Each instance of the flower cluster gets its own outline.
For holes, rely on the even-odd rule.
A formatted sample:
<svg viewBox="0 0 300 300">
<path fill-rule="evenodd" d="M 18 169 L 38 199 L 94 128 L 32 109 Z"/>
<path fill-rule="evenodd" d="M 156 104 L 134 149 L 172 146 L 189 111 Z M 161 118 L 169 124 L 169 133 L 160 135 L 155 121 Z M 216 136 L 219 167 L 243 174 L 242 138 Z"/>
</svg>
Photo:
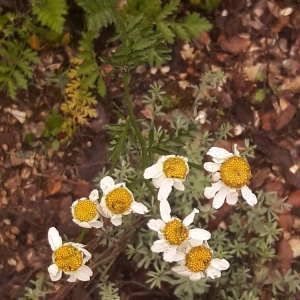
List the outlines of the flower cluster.
<svg viewBox="0 0 300 300">
<path fill-rule="evenodd" d="M 185 191 L 184 182 L 189 172 L 188 158 L 181 156 L 169 155 L 160 157 L 156 163 L 144 171 L 144 179 L 151 179 L 154 186 L 159 189 L 158 194 L 160 219 L 151 219 L 147 224 L 150 229 L 157 232 L 158 238 L 151 247 L 152 252 L 163 254 L 163 259 L 168 262 L 175 262 L 179 264 L 171 269 L 182 276 L 187 276 L 191 281 L 196 281 L 207 276 L 213 279 L 220 277 L 222 270 L 227 270 L 230 266 L 227 260 L 214 257 L 213 252 L 208 243 L 211 237 L 211 232 L 201 228 L 194 228 L 193 223 L 195 215 L 200 211 L 195 208 L 183 220 L 171 215 L 171 208 L 168 199 L 173 187 L 180 191 Z M 90 193 L 89 198 L 81 198 L 73 203 L 71 207 L 73 222 L 84 228 L 103 228 L 103 223 L 100 216 L 110 219 L 112 224 L 116 226 L 122 225 L 122 217 L 132 213 L 144 214 L 149 211 L 144 204 L 136 202 L 132 192 L 127 188 L 125 183 L 115 184 L 113 178 L 106 176 L 100 182 L 100 188 L 102 192 L 101 202 L 97 188 Z M 251 178 L 250 166 L 245 159 L 241 157 L 235 144 L 233 154 L 222 148 L 212 147 L 207 154 L 211 156 L 213 161 L 204 163 L 204 169 L 212 173 L 212 178 L 214 182 L 211 187 L 206 187 L 204 193 L 206 198 L 213 198 L 212 206 L 217 210 L 226 202 L 231 205 L 237 204 L 239 193 L 252 206 L 257 203 L 257 198 L 246 185 Z M 83 244 L 68 242 L 64 244 L 58 232 L 53 226 L 48 233 L 48 238 L 53 253 L 52 257 L 53 263 L 48 269 L 52 281 L 60 280 L 63 272 L 70 276 L 67 281 L 72 282 L 77 280 L 88 281 L 94 272 L 85 263 L 92 257 Z"/>
<path fill-rule="evenodd" d="M 175 217 L 171 217 L 171 208 L 167 200 L 165 200 L 160 202 L 160 207 L 161 219 L 153 219 L 148 222 L 148 227 L 158 233 L 158 239 L 151 248 L 152 252 L 163 252 L 163 259 L 168 262 L 178 262 L 179 266 L 171 268 L 173 271 L 181 275 L 189 277 L 189 280 L 196 281 L 206 276 L 203 274 L 205 274 L 213 279 L 221 276 L 221 270 L 225 270 L 229 268 L 229 263 L 224 259 L 221 260 L 213 257 L 213 252 L 207 242 L 211 237 L 211 233 L 204 229 L 190 227 L 194 219 L 195 214 L 199 212 L 196 208 L 186 217 L 182 221 Z"/>
<path fill-rule="evenodd" d="M 167 200 L 173 186 L 183 192 L 185 188 L 183 183 L 189 171 L 188 158 L 180 156 L 171 155 L 160 157 L 157 163 L 148 168 L 144 172 L 144 179 L 151 179 L 154 186 L 159 189 L 157 198 L 160 202 L 160 209 L 161 219 L 153 219 L 148 222 L 148 227 L 158 233 L 158 239 L 150 249 L 154 252 L 163 252 L 163 259 L 168 262 L 178 262 L 178 266 L 172 268 L 173 271 L 181 275 L 189 277 L 189 279 L 195 281 L 207 276 L 213 279 L 221 276 L 221 271 L 229 269 L 229 262 L 224 259 L 213 258 L 213 252 L 207 241 L 210 239 L 211 235 L 208 231 L 198 228 L 190 228 L 195 215 L 199 211 L 194 208 L 192 212 L 182 221 L 175 217 L 171 217 L 171 208 Z M 250 167 L 246 160 L 241 157 L 235 143 L 233 154 L 224 149 L 216 147 L 213 147 L 206 153 L 212 157 L 213 162 L 206 162 L 204 165 L 205 170 L 212 172 L 212 177 L 214 182 L 211 187 L 206 187 L 204 193 L 205 197 L 209 199 L 213 198 L 212 206 L 216 209 L 220 208 L 225 201 L 232 206 L 238 202 L 238 192 L 241 191 L 243 198 L 252 206 L 257 203 L 257 198 L 246 185 L 251 178 L 251 172 Z"/>
<path fill-rule="evenodd" d="M 82 198 L 73 202 L 71 207 L 71 211 L 73 218 L 73 222 L 84 228 L 99 228 L 103 227 L 103 222 L 98 220 L 100 218 L 100 214 L 106 218 L 110 218 L 113 225 L 118 226 L 122 224 L 122 216 L 127 215 L 133 212 L 140 214 L 144 214 L 148 212 L 147 208 L 144 204 L 136 202 L 131 191 L 127 188 L 125 183 L 116 184 L 111 177 L 107 176 L 100 181 L 100 187 L 103 193 L 102 199 L 99 204 L 99 193 L 96 188 L 90 193 L 89 198 Z M 62 240 L 57 230 L 53 227 L 48 231 L 48 239 L 51 247 L 54 252 L 52 257 L 53 263 L 48 269 L 52 281 L 56 281 L 60 279 L 63 273 L 70 275 L 69 282 L 73 282 L 77 279 L 84 281 L 88 281 L 93 274 L 91 269 L 84 264 L 91 258 L 91 254 L 84 249 L 84 245 L 76 243 L 68 243 L 62 244 Z"/>
</svg>

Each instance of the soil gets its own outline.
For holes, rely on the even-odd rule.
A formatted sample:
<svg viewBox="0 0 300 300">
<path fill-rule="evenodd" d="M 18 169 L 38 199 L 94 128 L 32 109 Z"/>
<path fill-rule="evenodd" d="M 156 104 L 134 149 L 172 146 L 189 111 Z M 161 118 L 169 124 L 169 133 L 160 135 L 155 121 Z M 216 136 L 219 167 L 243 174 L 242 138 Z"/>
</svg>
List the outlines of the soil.
<svg viewBox="0 0 300 300">
<path fill-rule="evenodd" d="M 300 1 L 275 1 L 275 8 L 267 7 L 267 1 L 237 1 L 225 0 L 212 12 L 202 12 L 213 25 L 212 30 L 191 43 L 189 50 L 184 50 L 184 42 L 177 39 L 173 47 L 172 59 L 167 65 L 170 69 L 154 69 L 144 66 L 132 72 L 131 92 L 137 114 L 141 117 L 147 117 L 147 111 L 140 100 L 154 81 L 158 82 L 167 93 L 179 99 L 173 108 L 186 111 L 191 107 L 193 94 L 190 84 L 198 84 L 202 72 L 221 69 L 227 75 L 227 82 L 219 89 L 211 92 L 217 101 L 211 106 L 200 105 L 198 110 L 205 110 L 210 124 L 206 123 L 204 128 L 213 132 L 224 122 L 230 122 L 236 130 L 228 145 L 235 142 L 242 147 L 245 138 L 249 138 L 252 144 L 256 145 L 255 156 L 251 161 L 253 177 L 251 183 L 252 190 L 277 191 L 279 197 L 287 197 L 292 209 L 280 215 L 279 224 L 283 230 L 277 251 L 279 255 L 284 254 L 281 267 L 284 272 L 291 267 L 299 269 L 300 167 L 300 73 L 299 69 L 300 49 Z M 90 128 L 80 128 L 70 143 L 61 145 L 58 151 L 46 148 L 42 139 L 31 144 L 24 142 L 25 134 L 31 131 L 40 136 L 45 123 L 45 118 L 54 107 L 59 108 L 62 98 L 59 88 L 54 85 L 46 85 L 44 79 L 45 66 L 57 64 L 59 68 L 68 64 L 68 54 L 75 49 L 79 36 L 74 33 L 75 38 L 69 46 L 50 49 L 47 53 L 41 53 L 43 65 L 37 68 L 34 81 L 27 91 L 20 91 L 16 101 L 9 99 L 3 90 L 0 94 L 0 290 L 1 299 L 16 299 L 24 294 L 24 288 L 30 280 L 47 273 L 47 268 L 51 262 L 51 251 L 47 238 L 48 227 L 54 226 L 73 240 L 80 234 L 80 228 L 72 222 L 69 209 L 74 199 L 86 196 L 95 186 L 94 180 L 99 170 L 108 165 L 107 154 L 108 135 L 102 126 L 116 120 L 113 111 L 116 106 L 126 114 L 121 79 L 116 75 L 107 75 L 105 79 L 108 91 L 107 96 L 100 100 L 97 109 L 100 117 L 92 121 Z M 118 262 L 119 270 L 111 269 L 110 273 L 122 289 L 122 299 L 174 299 L 168 286 L 152 290 L 142 283 L 145 275 L 140 269 L 136 273 L 133 264 L 128 263 L 121 247 L 114 249 L 119 253 Z M 62 285 L 56 285 L 56 290 L 48 295 L 46 299 L 97 299 L 96 283 L 92 281 L 88 284 L 84 283 L 71 284 L 66 292 Z M 103 44 L 113 34 L 110 28 L 103 32 L 104 38 L 96 41 L 95 49 L 101 53 L 104 49 Z M 27 113 L 26 120 L 23 124 L 9 112 L 9 108 Z M 89 245 L 96 245 L 98 238 L 91 229 L 86 238 Z M 187 1 L 183 1 L 182 10 L 199 11 Z M 292 13 L 277 13 L 284 8 L 292 8 Z M 257 99 L 260 90 L 264 91 L 264 99 Z M 0 1 L 5 9 L 15 9 L 5 6 L 8 2 Z M 221 222 L 224 217 L 220 215 L 216 222 Z"/>
</svg>

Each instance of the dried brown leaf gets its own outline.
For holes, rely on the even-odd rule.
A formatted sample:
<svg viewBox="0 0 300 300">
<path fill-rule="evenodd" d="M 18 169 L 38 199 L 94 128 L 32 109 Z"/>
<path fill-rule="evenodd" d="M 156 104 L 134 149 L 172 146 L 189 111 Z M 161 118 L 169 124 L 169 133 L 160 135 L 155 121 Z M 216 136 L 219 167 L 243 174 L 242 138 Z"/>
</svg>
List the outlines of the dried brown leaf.
<svg viewBox="0 0 300 300">
<path fill-rule="evenodd" d="M 279 114 L 275 127 L 276 130 L 280 130 L 281 129 L 287 125 L 289 124 L 296 112 L 296 110 L 295 106 L 291 104 Z"/>
<path fill-rule="evenodd" d="M 230 53 L 234 55 L 238 55 L 238 54 L 246 51 L 251 44 L 251 40 L 246 38 L 244 38 L 237 36 L 232 36 L 231 38 L 225 39 L 220 42 L 220 46 L 223 51 Z"/>
<path fill-rule="evenodd" d="M 281 268 L 283 273 L 285 273 L 290 269 L 292 260 L 293 260 L 293 252 L 288 241 L 284 239 L 281 239 L 278 244 L 278 252 L 281 257 Z"/>
<path fill-rule="evenodd" d="M 55 194 L 60 191 L 62 186 L 62 182 L 60 181 L 59 181 L 55 182 L 55 183 L 48 186 L 47 188 L 48 196 L 54 195 Z"/>
</svg>

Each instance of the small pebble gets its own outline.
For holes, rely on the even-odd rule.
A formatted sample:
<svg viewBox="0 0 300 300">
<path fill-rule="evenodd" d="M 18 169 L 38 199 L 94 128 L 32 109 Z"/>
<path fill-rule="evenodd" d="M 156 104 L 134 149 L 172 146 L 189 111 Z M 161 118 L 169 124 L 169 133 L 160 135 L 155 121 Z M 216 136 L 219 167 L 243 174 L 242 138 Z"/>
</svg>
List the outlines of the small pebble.
<svg viewBox="0 0 300 300">
<path fill-rule="evenodd" d="M 164 66 L 160 68 L 161 73 L 165 74 L 169 72 L 170 70 L 170 66 Z"/>
<path fill-rule="evenodd" d="M 17 261 L 13 258 L 9 258 L 8 261 L 7 261 L 10 266 L 16 266 L 17 265 Z"/>
</svg>

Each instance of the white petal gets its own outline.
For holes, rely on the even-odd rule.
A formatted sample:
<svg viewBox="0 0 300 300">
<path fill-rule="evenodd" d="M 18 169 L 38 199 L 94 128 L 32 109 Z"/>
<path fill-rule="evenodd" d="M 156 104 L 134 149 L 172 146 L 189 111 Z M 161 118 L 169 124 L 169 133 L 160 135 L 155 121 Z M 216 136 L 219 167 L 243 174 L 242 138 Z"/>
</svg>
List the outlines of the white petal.
<svg viewBox="0 0 300 300">
<path fill-rule="evenodd" d="M 185 189 L 185 187 L 183 183 L 178 179 L 174 179 L 173 185 L 174 187 L 175 188 L 180 191 L 184 191 Z"/>
<path fill-rule="evenodd" d="M 191 229 L 189 232 L 189 237 L 190 237 L 197 240 L 209 240 L 211 237 L 211 233 L 204 229 L 196 228 L 195 229 Z"/>
<path fill-rule="evenodd" d="M 93 201 L 100 199 L 99 198 L 99 193 L 97 189 L 93 189 L 95 190 L 92 190 L 89 196 L 89 199 Z"/>
<path fill-rule="evenodd" d="M 220 180 L 221 176 L 220 177 L 220 172 L 216 172 L 212 174 L 213 181 L 216 182 L 219 180 Z"/>
<path fill-rule="evenodd" d="M 62 239 L 59 234 L 59 233 L 55 227 L 51 227 L 48 231 L 48 240 L 52 250 L 54 251 L 58 248 L 62 246 Z"/>
<path fill-rule="evenodd" d="M 122 215 L 128 215 L 132 213 L 132 210 L 130 208 L 129 210 L 124 212 Z"/>
<path fill-rule="evenodd" d="M 72 221 L 77 224 L 81 227 L 86 228 L 91 228 L 91 225 L 89 223 L 85 222 L 81 222 L 78 220 L 74 218 L 73 217 Z"/>
<path fill-rule="evenodd" d="M 209 199 L 213 198 L 218 191 L 222 188 L 223 184 L 221 180 L 220 181 L 213 183 L 211 187 L 206 187 L 204 191 L 204 196 Z"/>
<path fill-rule="evenodd" d="M 200 212 L 199 211 L 199 210 L 195 208 L 194 208 L 192 212 L 187 216 L 186 217 L 183 221 L 183 223 L 182 221 L 183 225 L 188 226 L 193 222 L 195 214 Z"/>
<path fill-rule="evenodd" d="M 144 172 L 144 178 L 146 179 L 155 178 L 159 177 L 162 173 L 163 168 L 163 164 L 161 163 L 156 163 L 150 167 L 146 168 Z"/>
<path fill-rule="evenodd" d="M 163 234 L 159 232 L 158 233 L 158 238 L 160 239 L 164 239 L 164 234 Z"/>
<path fill-rule="evenodd" d="M 77 246 L 78 248 L 84 255 L 85 256 L 83 260 L 83 264 L 84 264 L 91 259 L 92 256 L 91 253 L 82 247 Z"/>
<path fill-rule="evenodd" d="M 226 186 L 223 186 L 220 190 L 215 196 L 213 200 L 213 205 L 212 203 L 213 208 L 218 209 L 224 204 L 225 200 L 226 197 L 230 188 Z"/>
<path fill-rule="evenodd" d="M 152 251 L 156 253 L 163 252 L 167 250 L 170 246 L 169 243 L 164 240 L 159 240 L 155 241 L 151 248 Z"/>
<path fill-rule="evenodd" d="M 165 250 L 163 254 L 163 258 L 166 262 L 170 262 L 174 261 L 175 256 L 176 256 L 177 251 L 177 247 L 175 246 L 169 246 L 169 248 Z"/>
<path fill-rule="evenodd" d="M 166 158 L 175 157 L 175 155 L 170 155 L 166 156 L 162 155 L 163 156 L 160 156 L 157 162 L 157 163 L 161 163 L 166 161 L 168 159 Z"/>
<path fill-rule="evenodd" d="M 196 273 L 193 274 L 188 278 L 192 281 L 197 281 L 205 277 L 203 273 L 201 272 Z"/>
<path fill-rule="evenodd" d="M 215 158 L 222 159 L 226 159 L 233 156 L 233 154 L 226 150 L 222 148 L 216 147 L 212 147 L 212 149 L 211 147 L 207 153 L 207 155 L 209 155 Z"/>
<path fill-rule="evenodd" d="M 211 266 L 219 270 L 227 270 L 230 266 L 229 262 L 227 261 L 228 260 L 215 258 L 211 260 Z"/>
<path fill-rule="evenodd" d="M 69 275 L 71 276 L 66 280 L 69 282 L 75 282 L 77 280 L 77 276 L 73 273 Z"/>
<path fill-rule="evenodd" d="M 97 228 L 98 229 L 103 227 L 103 222 L 99 221 L 92 221 L 91 223 L 90 221 L 90 225 L 94 228 Z"/>
<path fill-rule="evenodd" d="M 212 162 L 205 162 L 203 166 L 206 171 L 211 172 L 215 172 L 219 171 L 221 164 Z"/>
<path fill-rule="evenodd" d="M 82 265 L 79 269 L 72 274 L 67 281 L 69 282 L 73 282 L 77 279 L 83 281 L 89 281 L 91 276 L 93 275 L 93 273 L 91 269 L 87 266 L 86 265 Z"/>
<path fill-rule="evenodd" d="M 114 186 L 114 182 L 113 178 L 109 177 L 111 176 L 107 176 L 103 178 L 100 182 L 100 187 L 102 190 L 104 194 L 106 194 L 108 190 L 112 189 Z"/>
<path fill-rule="evenodd" d="M 219 278 L 221 275 L 221 271 L 211 266 L 209 266 L 206 271 L 208 276 L 212 279 Z"/>
<path fill-rule="evenodd" d="M 177 248 L 177 252 L 181 252 L 186 253 L 186 249 L 189 244 L 189 239 L 187 239 L 181 243 Z"/>
<path fill-rule="evenodd" d="M 158 196 L 158 200 L 160 201 L 167 200 L 168 197 L 171 192 L 172 188 L 172 187 L 174 180 L 169 178 L 166 178 L 163 182 L 160 188 L 159 189 Z"/>
<path fill-rule="evenodd" d="M 238 199 L 238 193 L 235 191 L 237 190 L 231 189 L 227 195 L 226 200 L 226 202 L 230 205 L 235 205 L 237 203 Z"/>
<path fill-rule="evenodd" d="M 246 185 L 241 188 L 242 196 L 247 202 L 250 206 L 253 206 L 257 204 L 257 198 L 255 194 L 253 193 L 252 192 L 248 187 L 248 185 L 247 187 Z"/>
<path fill-rule="evenodd" d="M 59 269 L 57 265 L 55 264 L 53 264 L 49 266 L 48 269 L 49 274 L 52 281 L 56 281 L 60 280 L 60 279 L 62 275 L 62 271 L 60 270 Z"/>
<path fill-rule="evenodd" d="M 122 215 L 113 215 L 111 218 L 111 222 L 113 225 L 118 226 L 122 224 Z"/>
<path fill-rule="evenodd" d="M 168 201 L 166 200 L 160 202 L 160 213 L 162 220 L 166 223 L 170 221 L 171 219 L 171 208 Z"/>
<path fill-rule="evenodd" d="M 131 207 L 132 210 L 136 213 L 140 214 L 144 214 L 148 212 L 148 209 L 144 204 L 136 202 L 137 201 L 133 201 Z"/>
<path fill-rule="evenodd" d="M 170 269 L 173 269 L 171 270 L 182 276 L 186 276 L 188 277 L 192 275 L 193 273 L 185 266 L 177 266 Z"/>
<path fill-rule="evenodd" d="M 233 149 L 233 151 L 234 155 L 239 156 L 240 156 L 240 153 L 237 148 L 237 144 L 234 144 Z"/>
<path fill-rule="evenodd" d="M 159 231 L 164 228 L 166 224 L 162 220 L 158 219 L 151 219 L 147 224 L 150 229 L 158 232 Z"/>
<path fill-rule="evenodd" d="M 152 182 L 155 187 L 156 188 L 160 188 L 160 186 L 161 186 L 163 182 L 166 178 L 164 174 L 162 174 L 162 175 L 156 178 L 154 178 L 153 177 Z"/>
<path fill-rule="evenodd" d="M 188 246 L 187 246 L 185 251 L 187 252 L 193 247 L 195 247 L 203 245 L 203 240 L 199 240 L 191 239 L 193 240 L 189 240 Z"/>
<path fill-rule="evenodd" d="M 181 252 L 182 251 L 177 251 L 175 256 L 173 260 L 174 261 L 180 261 L 185 259 L 185 253 Z"/>
<path fill-rule="evenodd" d="M 72 212 L 73 213 L 74 213 L 74 209 L 77 204 L 78 204 L 79 200 L 77 200 L 73 202 L 71 206 Z"/>
<path fill-rule="evenodd" d="M 107 218 L 111 218 L 112 217 L 112 213 L 111 212 L 107 210 L 105 202 L 105 198 L 103 197 L 100 204 L 98 206 L 97 204 L 97 209 L 100 213 L 102 215 Z"/>
<path fill-rule="evenodd" d="M 226 159 L 227 158 L 218 158 L 212 157 L 213 162 L 218 164 L 222 164 Z"/>
</svg>

